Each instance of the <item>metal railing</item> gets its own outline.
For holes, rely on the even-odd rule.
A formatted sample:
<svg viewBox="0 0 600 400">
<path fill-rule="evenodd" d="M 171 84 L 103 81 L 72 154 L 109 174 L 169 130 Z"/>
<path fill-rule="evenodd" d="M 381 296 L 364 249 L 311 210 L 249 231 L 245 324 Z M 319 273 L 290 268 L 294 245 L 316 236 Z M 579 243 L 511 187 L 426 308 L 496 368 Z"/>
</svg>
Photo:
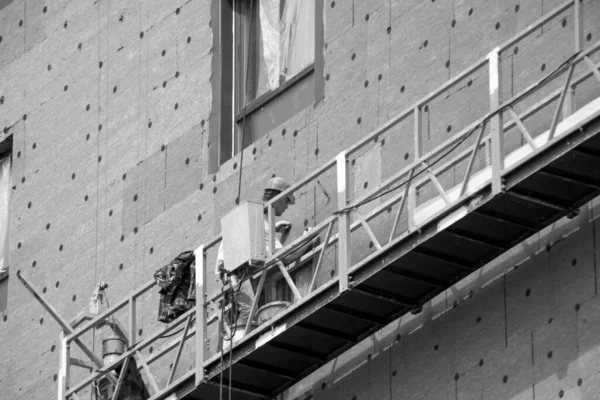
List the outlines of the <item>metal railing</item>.
<svg viewBox="0 0 600 400">
<path fill-rule="evenodd" d="M 559 123 L 575 111 L 575 95 L 577 87 L 592 77 L 600 83 L 600 72 L 590 57 L 600 49 L 600 41 L 582 50 L 582 23 L 581 0 L 570 0 L 556 8 L 450 80 L 409 107 L 265 204 L 268 226 L 267 236 L 270 252 L 264 268 L 254 276 L 259 282 L 242 341 L 254 340 L 285 317 L 286 313 L 299 307 L 309 298 L 325 287 L 338 284 L 340 293 L 350 289 L 349 277 L 377 254 L 396 245 L 409 235 L 417 233 L 421 227 L 457 209 L 475 196 L 482 188 L 491 186 L 493 195 L 503 192 L 503 176 L 565 136 Z M 218 313 L 209 317 L 209 309 L 218 302 L 230 288 L 226 286 L 212 294 L 207 293 L 208 254 L 220 244 L 221 238 L 217 237 L 195 250 L 197 305 L 163 329 L 136 344 L 136 299 L 156 286 L 154 281 L 148 283 L 81 328 L 64 336 L 61 341 L 61 368 L 59 378 L 59 400 L 67 399 L 136 356 L 152 388 L 152 399 L 163 398 L 178 385 L 195 376 L 196 386 L 207 382 L 204 370 L 208 364 L 217 361 L 218 354 L 210 354 L 207 349 L 208 327 L 220 318 Z M 502 99 L 502 56 L 508 50 L 569 10 L 573 11 L 574 52 L 559 67 L 509 99 Z M 291 265 L 284 265 L 280 260 L 305 242 L 303 235 L 275 253 L 275 232 L 274 203 L 288 195 L 304 189 L 326 174 L 335 176 L 337 199 L 336 210 L 313 228 L 313 233 L 323 238 L 320 244 Z M 489 110 L 456 134 L 423 155 L 422 113 L 425 106 L 486 68 L 489 85 Z M 415 161 L 388 177 L 376 187 L 352 199 L 350 191 L 350 160 L 382 136 L 411 118 Z M 111 364 L 97 369 L 79 383 L 70 382 L 70 348 L 86 333 L 119 311 L 128 309 L 129 349 Z M 267 274 L 276 270 L 281 275 L 296 298 L 288 310 L 252 331 L 250 327 Z M 147 365 L 177 347 L 172 369 L 164 387 L 159 388 Z M 307 293 L 301 293 L 289 273 L 310 258 L 315 259 Z M 184 344 L 195 336 L 195 368 L 174 379 Z M 360 228 L 374 246 L 371 254 L 359 260 L 352 261 L 352 237 Z M 537 136 L 527 129 L 526 121 L 551 105 L 555 106 L 547 129 Z M 182 334 L 146 360 L 142 356 L 141 351 L 183 325 Z M 317 277 L 328 251 L 335 251 L 337 274 L 325 282 L 318 282 Z M 382 241 L 371 224 L 379 216 L 394 209 L 391 227 Z M 507 154 L 505 143 L 508 132 L 515 129 L 525 145 Z M 528 106 L 528 101 L 560 77 L 565 77 L 560 88 L 549 93 Z M 448 189 L 444 188 L 442 175 L 451 170 L 463 172 L 457 184 Z M 435 197 L 420 201 L 420 191 L 429 184 L 435 192 Z M 381 202 L 368 212 L 359 209 L 375 199 Z M 118 392 L 124 378 L 122 373 L 113 377 Z M 574 71 L 581 65 L 583 71 L 575 77 Z M 476 161 L 483 156 L 487 159 L 483 163 Z"/>
</svg>

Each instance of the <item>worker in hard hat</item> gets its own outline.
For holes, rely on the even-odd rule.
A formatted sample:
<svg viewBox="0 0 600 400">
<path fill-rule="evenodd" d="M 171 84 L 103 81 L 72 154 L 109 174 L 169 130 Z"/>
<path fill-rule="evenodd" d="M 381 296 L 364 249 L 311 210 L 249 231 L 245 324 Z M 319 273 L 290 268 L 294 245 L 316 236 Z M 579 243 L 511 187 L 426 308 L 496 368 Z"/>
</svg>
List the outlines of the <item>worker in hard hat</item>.
<svg viewBox="0 0 600 400">
<path fill-rule="evenodd" d="M 225 321 L 229 328 L 230 334 L 229 340 L 225 340 L 223 344 L 224 348 L 228 348 L 240 335 L 235 333 L 239 329 L 243 330 L 247 322 L 251 309 L 254 297 L 254 292 L 251 280 L 247 278 L 245 269 L 238 269 L 232 272 L 228 272 L 224 267 L 223 243 L 221 242 L 218 251 L 215 269 L 216 276 L 225 284 L 230 283 L 234 291 L 233 300 L 231 303 L 232 308 L 227 314 Z M 287 181 L 279 177 L 273 177 L 268 182 L 264 189 L 262 201 L 266 203 L 291 186 Z M 286 210 L 289 204 L 295 204 L 295 197 L 291 194 L 289 194 L 279 199 L 272 204 L 275 216 L 280 217 Z M 287 221 L 277 221 L 275 224 L 275 232 L 281 234 L 288 233 L 291 227 L 291 223 Z M 268 238 L 269 225 L 265 214 L 265 240 L 267 253 L 269 253 L 270 245 Z M 275 253 L 283 247 L 276 234 L 275 238 Z"/>
</svg>

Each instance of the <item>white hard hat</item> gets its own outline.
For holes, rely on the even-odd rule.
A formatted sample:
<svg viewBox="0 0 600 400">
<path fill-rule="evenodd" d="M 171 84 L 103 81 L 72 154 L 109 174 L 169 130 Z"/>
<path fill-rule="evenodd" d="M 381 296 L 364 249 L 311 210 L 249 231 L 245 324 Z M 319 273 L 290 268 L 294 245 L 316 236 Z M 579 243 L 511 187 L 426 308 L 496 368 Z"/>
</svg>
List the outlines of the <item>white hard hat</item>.
<svg viewBox="0 0 600 400">
<path fill-rule="evenodd" d="M 265 190 L 276 190 L 280 192 L 281 192 L 287 189 L 291 186 L 286 180 L 280 177 L 272 177 L 268 182 L 265 188 Z M 295 202 L 295 197 L 290 193 L 286 196 L 290 204 L 294 204 Z"/>
</svg>

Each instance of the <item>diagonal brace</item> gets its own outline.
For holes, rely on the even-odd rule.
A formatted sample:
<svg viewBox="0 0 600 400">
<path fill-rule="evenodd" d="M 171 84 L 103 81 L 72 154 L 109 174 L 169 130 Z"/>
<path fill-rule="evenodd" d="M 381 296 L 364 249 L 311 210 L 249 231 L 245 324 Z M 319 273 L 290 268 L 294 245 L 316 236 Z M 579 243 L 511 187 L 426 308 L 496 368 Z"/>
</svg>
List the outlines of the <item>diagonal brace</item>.
<svg viewBox="0 0 600 400">
<path fill-rule="evenodd" d="M 363 226 L 363 227 L 370 239 L 377 249 L 381 249 L 382 247 L 378 240 L 362 214 L 355 208 L 354 210 L 358 217 L 360 222 Z"/>
<path fill-rule="evenodd" d="M 267 269 L 264 269 L 262 272 L 257 289 L 255 294 L 248 319 L 245 326 L 243 335 L 245 336 L 248 333 L 257 308 L 259 298 L 264 286 L 265 281 L 267 274 Z"/>
<path fill-rule="evenodd" d="M 584 56 L 584 59 L 587 65 L 591 70 L 594 75 L 598 81 L 599 83 L 600 81 L 600 72 L 588 56 Z"/>
<path fill-rule="evenodd" d="M 300 293 L 288 272 L 282 262 L 277 262 L 280 271 L 284 277 L 289 286 L 293 293 L 297 301 L 301 301 L 302 297 Z"/>
<path fill-rule="evenodd" d="M 427 171 L 427 173 L 432 183 L 443 199 L 448 206 L 451 202 L 441 184 L 435 175 L 435 174 L 428 165 L 424 162 L 423 161 L 423 165 Z"/>
<path fill-rule="evenodd" d="M 318 260 L 311 280 L 310 285 L 308 288 L 308 293 L 313 290 L 317 275 L 319 270 L 322 263 L 325 252 L 328 247 L 331 236 L 333 225 L 335 220 L 332 220 L 329 225 L 325 236 L 325 240 L 322 248 L 319 254 Z"/>
<path fill-rule="evenodd" d="M 66 334 L 71 334 L 73 331 L 69 324 L 49 303 L 44 300 L 35 287 L 24 278 L 19 270 L 16 275 L 23 284 L 49 313 L 55 320 Z M 79 339 L 75 339 L 74 341 L 81 349 L 94 363 L 99 368 L 105 367 L 103 361 Z M 107 377 L 113 385 L 117 383 L 117 379 L 108 373 Z"/>
<path fill-rule="evenodd" d="M 174 377 L 182 352 L 185 341 L 191 324 L 192 314 L 190 314 L 187 319 L 186 323 L 181 340 L 178 347 L 174 363 L 168 378 L 166 386 L 168 387 L 171 383 Z"/>
<path fill-rule="evenodd" d="M 480 131 L 477 137 L 475 145 L 468 164 L 464 179 L 463 180 L 459 197 L 462 197 L 466 191 L 468 183 L 470 179 L 472 170 L 476 156 L 478 153 L 480 145 L 486 126 L 486 120 L 484 120 L 481 125 Z"/>
<path fill-rule="evenodd" d="M 534 141 L 529 132 L 521 120 L 512 107 L 508 107 L 506 112 L 508 112 L 520 131 L 522 135 L 526 140 L 533 150 L 536 150 L 537 147 Z"/>
<path fill-rule="evenodd" d="M 122 388 L 123 383 L 125 376 L 126 376 L 128 367 L 131 357 L 127 357 L 124 362 L 122 366 L 116 386 L 113 393 L 112 400 L 116 400 L 119 399 L 119 395 Z"/>
<path fill-rule="evenodd" d="M 558 104 L 553 117 L 549 134 L 548 142 L 553 139 L 558 124 L 559 116 L 560 118 L 562 108 L 570 86 L 573 73 L 575 68 L 575 64 L 571 64 L 568 70 L 564 85 L 560 96 Z"/>
<path fill-rule="evenodd" d="M 402 199 L 397 211 L 388 241 L 389 244 L 392 240 L 395 234 L 400 220 L 400 216 L 401 216 L 405 206 L 408 195 L 409 190 L 414 174 L 414 169 L 411 169 L 409 173 L 408 179 L 407 179 L 404 191 L 402 194 Z"/>
<path fill-rule="evenodd" d="M 150 371 L 149 367 L 146 361 L 139 350 L 136 350 L 134 354 L 138 359 L 140 363 L 142 366 L 142 370 L 146 376 L 155 394 L 160 392 L 160 389 L 154 377 Z"/>
</svg>

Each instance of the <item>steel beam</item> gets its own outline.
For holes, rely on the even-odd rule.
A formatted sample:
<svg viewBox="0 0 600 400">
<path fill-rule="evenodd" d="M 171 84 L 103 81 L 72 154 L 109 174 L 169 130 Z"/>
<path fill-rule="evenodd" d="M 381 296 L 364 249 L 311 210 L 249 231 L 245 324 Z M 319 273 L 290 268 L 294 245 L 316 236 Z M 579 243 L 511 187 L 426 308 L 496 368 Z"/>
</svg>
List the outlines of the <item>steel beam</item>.
<svg viewBox="0 0 600 400">
<path fill-rule="evenodd" d="M 238 364 L 249 368 L 276 375 L 286 380 L 295 381 L 299 380 L 298 375 L 292 371 L 284 369 L 264 363 L 247 359 L 243 359 L 238 362 Z"/>
<path fill-rule="evenodd" d="M 319 334 L 327 336 L 347 342 L 355 342 L 356 338 L 349 335 L 344 332 L 307 322 L 300 322 L 294 326 L 299 328 L 311 331 Z"/>
<path fill-rule="evenodd" d="M 412 307 L 417 303 L 412 299 L 410 299 L 403 296 L 374 288 L 364 284 L 357 287 L 352 290 L 370 297 L 377 298 L 381 300 L 405 307 Z"/>
<path fill-rule="evenodd" d="M 589 187 L 591 188 L 598 189 L 600 188 L 600 181 L 594 181 L 586 177 L 578 176 L 569 172 L 551 168 L 545 168 L 544 170 L 540 170 L 539 174 L 562 180 L 566 182 Z"/>
<path fill-rule="evenodd" d="M 384 271 L 409 279 L 444 289 L 451 285 L 447 282 L 430 277 L 420 274 L 405 270 L 396 269 L 396 268 L 391 267 L 383 270 Z"/>
<path fill-rule="evenodd" d="M 455 237 L 469 241 L 473 243 L 482 245 L 494 248 L 498 250 L 506 251 L 509 247 L 505 245 L 497 243 L 494 243 L 493 239 L 485 238 L 478 235 L 463 231 L 461 230 L 447 229 L 444 231 Z"/>
<path fill-rule="evenodd" d="M 431 250 L 422 249 L 417 247 L 411 251 L 426 256 L 430 258 L 436 259 L 444 263 L 449 264 L 458 268 L 470 271 L 474 271 L 474 267 L 465 264 L 464 261 L 455 259 L 449 256 L 441 254 Z"/>
<path fill-rule="evenodd" d="M 311 359 L 320 363 L 324 363 L 328 361 L 327 357 L 323 355 L 307 349 L 300 347 L 279 342 L 270 341 L 265 345 L 272 347 L 285 351 L 306 357 Z"/>
<path fill-rule="evenodd" d="M 239 383 L 232 383 L 230 386 L 228 379 L 223 378 L 223 386 L 226 390 L 230 387 L 234 391 L 244 394 L 260 398 L 267 399 L 271 398 L 270 394 L 266 393 L 259 389 L 248 385 L 244 385 Z M 210 380 L 205 383 L 220 387 L 219 383 Z"/>
<path fill-rule="evenodd" d="M 600 154 L 592 150 L 579 146 L 571 150 L 573 153 L 588 156 L 593 158 L 600 159 Z"/>
<path fill-rule="evenodd" d="M 372 314 L 356 310 L 351 308 L 330 303 L 331 304 L 326 305 L 325 308 L 344 315 L 377 325 L 378 326 L 384 326 L 389 322 L 385 319 Z"/>
<path fill-rule="evenodd" d="M 485 210 L 481 208 L 471 211 L 474 213 L 496 221 L 505 224 L 509 224 L 527 231 L 532 232 L 537 231 L 538 229 L 523 222 L 520 222 L 507 216 L 501 214 L 494 211 L 489 210 Z"/>
<path fill-rule="evenodd" d="M 539 197 L 539 195 L 531 195 L 518 192 L 512 190 L 507 192 L 508 195 L 517 199 L 521 200 L 525 202 L 536 204 L 548 208 L 563 212 L 568 210 L 568 207 L 546 199 Z"/>
</svg>

